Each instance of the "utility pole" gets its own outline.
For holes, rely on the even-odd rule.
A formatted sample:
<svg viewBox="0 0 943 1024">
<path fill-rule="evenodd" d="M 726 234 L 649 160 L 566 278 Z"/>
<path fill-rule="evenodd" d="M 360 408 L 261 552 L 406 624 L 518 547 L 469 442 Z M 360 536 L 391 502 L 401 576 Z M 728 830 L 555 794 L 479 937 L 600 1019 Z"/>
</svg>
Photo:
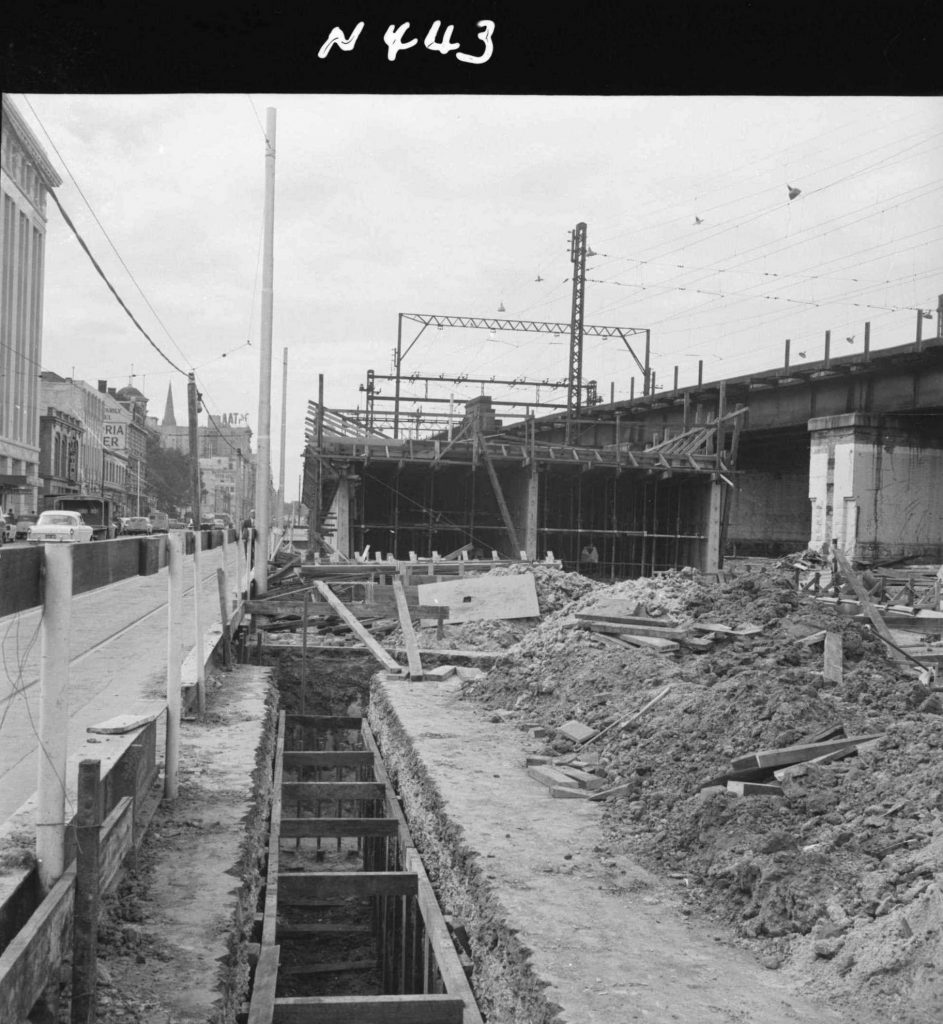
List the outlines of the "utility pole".
<svg viewBox="0 0 943 1024">
<path fill-rule="evenodd" d="M 192 515 L 194 530 L 199 531 L 201 519 L 201 492 L 198 431 L 199 395 L 196 388 L 195 375 L 191 370 L 188 376 L 188 413 L 189 435 L 189 448 L 191 460 L 191 491 Z"/>
<path fill-rule="evenodd" d="M 271 373 L 273 310 L 273 270 L 276 128 L 276 112 L 274 108 L 266 108 L 266 137 L 263 253 L 263 279 L 261 313 L 261 337 L 257 465 L 256 469 L 255 510 L 256 539 L 254 575 L 256 585 L 255 596 L 260 597 L 267 593 L 267 574 L 270 522 L 269 497 L 271 472 L 270 467 L 271 431 Z"/>
<path fill-rule="evenodd" d="M 573 282 L 567 404 L 566 444 L 572 443 L 574 420 L 579 417 L 581 409 L 581 390 L 584 316 L 587 225 L 581 221 L 571 234 L 571 261 L 574 265 Z"/>
<path fill-rule="evenodd" d="M 285 460 L 286 426 L 287 379 L 288 357 L 288 349 L 283 347 L 283 375 L 280 450 L 279 485 L 279 521 L 284 523 L 285 513 Z"/>
</svg>

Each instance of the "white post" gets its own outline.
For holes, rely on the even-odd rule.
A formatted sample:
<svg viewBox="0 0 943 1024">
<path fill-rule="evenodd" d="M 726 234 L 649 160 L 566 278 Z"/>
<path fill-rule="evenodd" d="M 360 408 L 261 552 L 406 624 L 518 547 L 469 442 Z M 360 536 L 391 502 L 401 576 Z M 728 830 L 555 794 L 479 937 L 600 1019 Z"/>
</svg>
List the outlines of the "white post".
<svg viewBox="0 0 943 1024">
<path fill-rule="evenodd" d="M 201 718 L 205 717 L 206 703 L 205 674 L 203 636 L 203 627 L 201 603 L 202 576 L 201 571 L 201 552 L 203 540 L 203 531 L 197 528 L 194 532 L 193 576 L 193 595 L 194 615 L 198 713 Z"/>
<path fill-rule="evenodd" d="M 255 501 L 255 523 L 258 532 L 254 573 L 256 585 L 256 597 L 261 598 L 267 593 L 267 551 L 269 542 L 271 517 L 270 513 L 271 397 L 271 369 L 273 318 L 273 257 L 274 235 L 276 116 L 275 108 L 267 108 L 265 137 L 266 145 L 263 233 L 262 301 L 261 306 L 259 411 L 257 431 L 257 455 Z"/>
<path fill-rule="evenodd" d="M 166 734 L 165 773 L 165 798 L 175 801 L 178 791 L 177 774 L 179 755 L 181 708 L 181 651 L 183 592 L 183 562 L 181 534 L 173 530 L 168 536 L 168 633 L 167 656 L 167 702 L 168 708 Z"/>
<path fill-rule="evenodd" d="M 36 822 L 36 854 L 43 891 L 48 891 L 64 872 L 65 791 L 68 721 L 69 656 L 73 563 L 72 545 L 45 544 L 44 548 L 45 568 L 45 591 L 41 629 L 41 665 L 39 727 L 38 802 Z"/>
</svg>

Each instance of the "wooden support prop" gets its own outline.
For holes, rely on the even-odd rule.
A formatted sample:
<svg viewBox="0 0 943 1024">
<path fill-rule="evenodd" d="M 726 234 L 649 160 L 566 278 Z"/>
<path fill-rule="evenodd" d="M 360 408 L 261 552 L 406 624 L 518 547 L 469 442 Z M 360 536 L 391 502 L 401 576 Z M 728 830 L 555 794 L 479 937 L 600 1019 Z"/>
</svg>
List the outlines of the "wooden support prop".
<svg viewBox="0 0 943 1024">
<path fill-rule="evenodd" d="M 444 638 L 444 621 L 450 617 L 450 611 L 448 606 L 430 605 L 421 605 L 416 609 L 421 618 L 427 618 L 436 620 L 436 638 L 440 640 Z"/>
<path fill-rule="evenodd" d="M 463 554 L 467 553 L 473 549 L 473 543 L 470 542 L 442 557 L 444 561 L 448 561 L 457 560 L 461 558 Z"/>
<path fill-rule="evenodd" d="M 824 680 L 837 684 L 841 684 L 843 679 L 843 653 L 841 636 L 833 632 L 827 632 L 825 637 L 823 675 Z"/>
<path fill-rule="evenodd" d="M 307 837 L 388 837 L 396 835 L 400 824 L 395 819 L 389 818 L 320 817 L 316 818 L 283 818 L 281 835 L 288 838 Z"/>
<path fill-rule="evenodd" d="M 407 652 L 408 672 L 409 678 L 416 680 L 422 680 L 423 672 L 417 638 L 409 612 L 405 592 L 401 580 L 397 577 L 393 582 L 393 587 L 400 624 Z"/>
<path fill-rule="evenodd" d="M 270 818 L 264 906 L 264 914 L 262 926 L 262 939 L 263 949 L 274 946 L 277 921 L 280 845 L 282 806 L 284 798 L 283 789 L 283 759 L 286 731 L 286 717 L 284 711 L 279 713 L 272 780 L 273 786 Z"/>
<path fill-rule="evenodd" d="M 446 995 L 429 994 L 424 995 L 342 996 L 315 996 L 279 998 L 275 1000 L 273 1024 L 378 1024 L 462 1024 L 464 1005 L 461 999 Z"/>
<path fill-rule="evenodd" d="M 279 905 L 290 905 L 295 898 L 363 897 L 377 895 L 395 896 L 416 894 L 417 888 L 417 875 L 411 872 L 399 871 L 368 872 L 364 871 L 347 872 L 330 871 L 326 872 L 299 872 L 283 873 L 279 875 Z"/>
<path fill-rule="evenodd" d="M 79 763 L 78 796 L 76 819 L 76 882 L 73 923 L 73 948 L 71 1024 L 93 1024 L 96 1019 L 97 983 L 97 939 L 100 891 L 99 865 L 102 800 L 100 785 L 100 764 L 98 760 L 84 759 Z"/>
<path fill-rule="evenodd" d="M 891 657 L 896 660 L 902 660 L 903 656 L 894 643 L 889 629 L 875 606 L 871 601 L 866 589 L 852 569 L 847 557 L 836 546 L 834 553 L 839 567 L 846 581 L 851 587 L 860 602 L 862 611 L 867 615 L 879 637 L 887 642 L 891 649 Z"/>
<path fill-rule="evenodd" d="M 351 628 L 385 669 L 390 672 L 400 674 L 402 670 L 395 660 L 388 654 L 333 592 L 327 584 L 320 580 L 315 580 L 315 586 L 319 592 L 337 613 Z"/>
<path fill-rule="evenodd" d="M 229 626 L 228 593 L 228 585 L 224 568 L 217 568 L 217 577 L 221 618 L 223 662 L 225 668 L 232 669 L 233 665 L 230 631 Z"/>
<path fill-rule="evenodd" d="M 517 533 L 512 519 L 495 469 L 493 464 L 485 441 L 479 435 L 481 450 L 499 509 L 509 538 L 511 551 L 519 551 L 521 546 L 519 542 Z"/>
<path fill-rule="evenodd" d="M 302 621 L 302 633 L 301 676 L 300 680 L 301 696 L 301 712 L 303 715 L 306 711 L 307 681 L 307 660 L 309 595 L 306 590 L 303 598 Z"/>
</svg>

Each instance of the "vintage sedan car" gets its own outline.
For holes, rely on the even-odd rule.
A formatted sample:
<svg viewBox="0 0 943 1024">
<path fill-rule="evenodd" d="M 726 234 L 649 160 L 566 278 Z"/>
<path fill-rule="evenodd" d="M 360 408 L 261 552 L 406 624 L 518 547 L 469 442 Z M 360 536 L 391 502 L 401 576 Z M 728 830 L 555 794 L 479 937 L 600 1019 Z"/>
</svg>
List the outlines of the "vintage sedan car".
<svg viewBox="0 0 943 1024">
<path fill-rule="evenodd" d="M 12 540 L 24 540 L 28 539 L 29 531 L 36 522 L 36 515 L 21 515 L 16 520 L 13 530 Z"/>
<path fill-rule="evenodd" d="M 123 518 L 121 532 L 124 535 L 139 534 L 151 534 L 153 530 L 152 522 L 146 517 L 142 516 L 133 516 Z"/>
<path fill-rule="evenodd" d="M 27 540 L 32 543 L 69 542 L 87 542 L 92 540 L 93 528 L 85 524 L 81 514 L 73 511 L 48 511 L 41 513 L 37 521 L 30 527 Z"/>
</svg>

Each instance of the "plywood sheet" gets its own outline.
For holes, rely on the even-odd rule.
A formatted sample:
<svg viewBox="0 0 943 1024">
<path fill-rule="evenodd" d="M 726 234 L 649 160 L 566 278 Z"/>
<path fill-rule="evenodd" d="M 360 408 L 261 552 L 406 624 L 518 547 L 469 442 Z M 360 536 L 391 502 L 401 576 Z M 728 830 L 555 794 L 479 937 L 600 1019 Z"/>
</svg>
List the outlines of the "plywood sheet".
<svg viewBox="0 0 943 1024">
<path fill-rule="evenodd" d="M 450 582 L 419 585 L 419 604 L 423 606 L 443 606 L 449 609 L 448 624 L 455 624 L 473 621 L 535 617 L 540 615 L 533 574 L 528 573 L 518 575 L 493 577 L 465 578 Z M 423 620 L 425 624 L 435 625 L 435 620 Z"/>
</svg>

